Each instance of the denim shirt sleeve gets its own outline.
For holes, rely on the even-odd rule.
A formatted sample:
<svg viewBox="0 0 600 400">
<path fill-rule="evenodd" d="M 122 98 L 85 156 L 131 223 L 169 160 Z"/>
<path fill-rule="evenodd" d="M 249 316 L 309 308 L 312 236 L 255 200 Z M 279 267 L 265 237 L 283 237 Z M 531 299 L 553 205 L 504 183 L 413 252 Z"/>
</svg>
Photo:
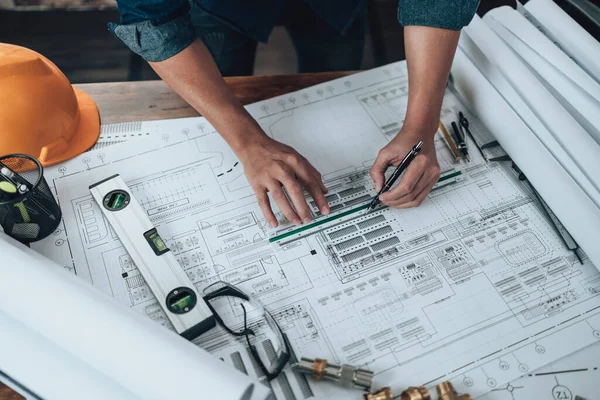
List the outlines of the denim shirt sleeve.
<svg viewBox="0 0 600 400">
<path fill-rule="evenodd" d="M 470 23 L 478 7 L 479 0 L 399 0 L 398 19 L 403 26 L 415 25 L 442 28 L 452 30 L 459 30 Z"/>
<path fill-rule="evenodd" d="M 118 0 L 117 2 L 121 16 L 121 23 L 109 23 L 108 27 L 111 32 L 134 52 L 142 57 L 147 61 L 156 62 L 165 60 L 182 51 L 194 41 L 196 37 L 195 29 L 190 20 L 189 14 L 190 4 L 184 0 Z"/>
</svg>

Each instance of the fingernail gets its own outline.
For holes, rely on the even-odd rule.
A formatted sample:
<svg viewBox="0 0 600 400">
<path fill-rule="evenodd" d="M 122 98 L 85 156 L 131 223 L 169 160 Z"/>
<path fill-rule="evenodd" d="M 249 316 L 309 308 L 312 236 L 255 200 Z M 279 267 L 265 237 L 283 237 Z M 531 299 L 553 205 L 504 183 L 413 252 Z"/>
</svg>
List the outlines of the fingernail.
<svg viewBox="0 0 600 400">
<path fill-rule="evenodd" d="M 276 228 L 277 226 L 277 222 L 275 221 L 270 221 L 269 224 L 272 228 Z"/>
<path fill-rule="evenodd" d="M 294 219 L 292 220 L 293 224 L 298 225 L 302 224 L 301 223 L 301 220 L 299 219 Z"/>
<path fill-rule="evenodd" d="M 303 223 L 310 223 L 311 221 L 311 219 L 309 218 L 305 218 L 303 221 Z"/>
<path fill-rule="evenodd" d="M 320 209 L 321 214 L 324 215 L 328 215 L 330 212 L 330 208 L 325 206 Z"/>
</svg>

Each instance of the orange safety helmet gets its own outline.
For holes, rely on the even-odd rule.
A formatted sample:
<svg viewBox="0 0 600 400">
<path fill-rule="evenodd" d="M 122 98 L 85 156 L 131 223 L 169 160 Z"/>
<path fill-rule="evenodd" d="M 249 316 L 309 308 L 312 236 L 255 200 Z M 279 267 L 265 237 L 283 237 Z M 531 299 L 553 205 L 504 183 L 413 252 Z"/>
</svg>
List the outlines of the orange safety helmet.
<svg viewBox="0 0 600 400">
<path fill-rule="evenodd" d="M 67 78 L 53 63 L 43 56 L 31 50 L 18 46 L 0 43 L 0 155 L 22 153 L 35 157 L 45 166 L 56 164 L 77 156 L 92 147 L 99 137 L 100 129 L 100 121 L 97 106 L 90 96 L 77 88 L 73 88 Z"/>
</svg>

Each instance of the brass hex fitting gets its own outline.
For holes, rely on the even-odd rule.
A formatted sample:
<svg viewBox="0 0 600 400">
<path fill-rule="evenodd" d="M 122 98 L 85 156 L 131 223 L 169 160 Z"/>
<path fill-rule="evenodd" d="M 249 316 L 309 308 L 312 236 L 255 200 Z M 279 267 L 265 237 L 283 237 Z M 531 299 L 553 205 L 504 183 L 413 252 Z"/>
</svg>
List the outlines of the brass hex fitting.
<svg viewBox="0 0 600 400">
<path fill-rule="evenodd" d="M 312 364 L 312 377 L 317 380 L 323 380 L 324 378 L 327 365 L 327 360 L 325 359 L 316 358 Z"/>
<path fill-rule="evenodd" d="M 430 400 L 431 396 L 429 390 L 424 387 L 410 387 L 401 393 L 401 400 Z"/>
<path fill-rule="evenodd" d="M 393 397 L 391 389 L 389 387 L 385 387 L 374 393 L 370 393 L 366 394 L 363 395 L 363 400 L 393 400 Z"/>
<path fill-rule="evenodd" d="M 439 400 L 472 400 L 471 396 L 468 394 L 458 395 L 451 382 L 447 381 L 441 383 L 436 386 L 436 390 L 438 394 Z"/>
</svg>

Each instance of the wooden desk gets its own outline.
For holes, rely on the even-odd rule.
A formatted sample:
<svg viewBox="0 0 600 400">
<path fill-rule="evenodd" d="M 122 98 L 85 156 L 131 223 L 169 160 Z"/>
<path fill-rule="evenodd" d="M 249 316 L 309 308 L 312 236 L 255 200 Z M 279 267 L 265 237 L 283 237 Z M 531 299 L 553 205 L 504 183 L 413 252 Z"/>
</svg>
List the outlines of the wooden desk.
<svg viewBox="0 0 600 400">
<path fill-rule="evenodd" d="M 24 397 L 19 394 L 15 392 L 10 388 L 1 383 L 0 384 L 0 399 L 5 400 L 24 400 Z"/>
<path fill-rule="evenodd" d="M 81 84 L 75 86 L 85 91 L 93 97 L 99 108 L 102 123 L 107 124 L 145 120 L 153 120 L 199 116 L 198 112 L 191 107 L 175 93 L 163 81 L 143 81 L 141 82 L 129 82 Z M 227 82 L 238 99 L 245 105 L 301 89 L 354 73 L 352 72 L 330 72 L 326 73 L 300 74 L 275 76 L 240 77 L 226 78 Z M 22 396 L 0 383 L 0 400 L 23 400 Z"/>
<path fill-rule="evenodd" d="M 198 112 L 190 106 L 174 92 L 163 81 L 144 81 L 140 82 L 130 82 L 79 84 L 75 86 L 85 91 L 93 97 L 99 107 L 102 124 L 189 117 L 199 116 Z M 301 89 L 354 73 L 352 72 L 328 72 L 323 73 L 246 77 L 234 77 L 225 79 L 243 105 L 249 104 Z"/>
</svg>

